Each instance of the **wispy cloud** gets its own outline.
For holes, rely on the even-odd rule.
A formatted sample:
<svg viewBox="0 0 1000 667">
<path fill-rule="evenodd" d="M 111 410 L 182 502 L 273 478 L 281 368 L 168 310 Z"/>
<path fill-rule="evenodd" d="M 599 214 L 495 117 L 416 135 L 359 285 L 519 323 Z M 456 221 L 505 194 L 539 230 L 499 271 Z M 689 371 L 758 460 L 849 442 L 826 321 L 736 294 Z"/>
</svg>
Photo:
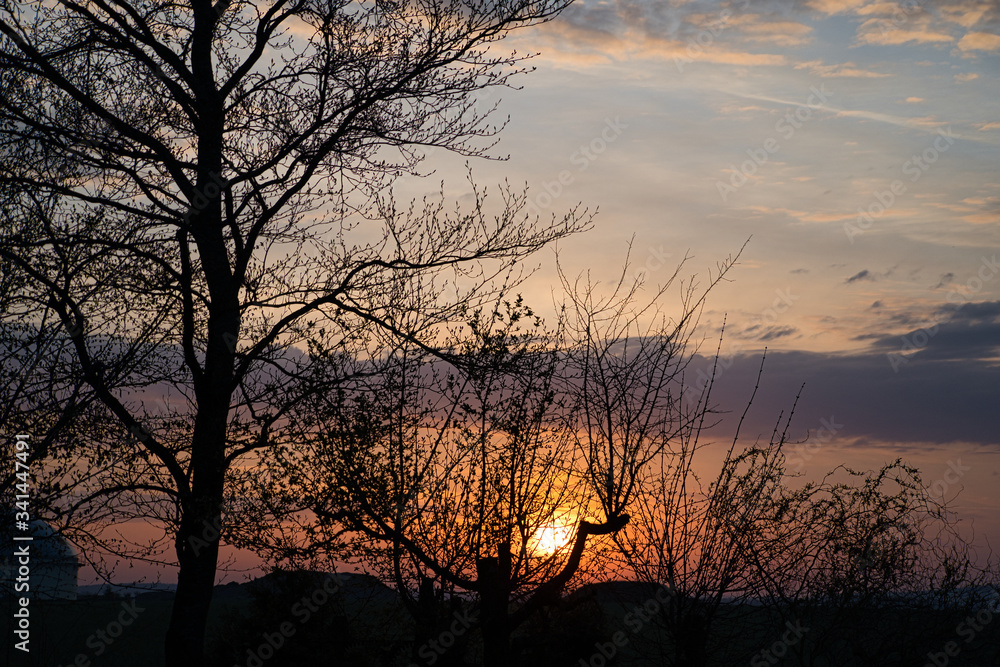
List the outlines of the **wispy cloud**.
<svg viewBox="0 0 1000 667">
<path fill-rule="evenodd" d="M 852 62 L 828 65 L 819 60 L 808 61 L 795 65 L 795 69 L 808 69 L 813 73 L 819 76 L 824 77 L 883 78 L 891 76 L 890 74 L 877 72 L 860 68 Z"/>
<path fill-rule="evenodd" d="M 829 15 L 833 15 L 853 12 L 862 7 L 866 4 L 867 0 L 807 0 L 806 6 L 821 13 Z"/>
<path fill-rule="evenodd" d="M 901 45 L 910 43 L 917 44 L 948 44 L 955 41 L 955 37 L 948 32 L 936 29 L 929 26 L 886 27 L 883 19 L 871 19 L 861 24 L 858 30 L 857 39 L 859 44 L 874 45 Z"/>
<path fill-rule="evenodd" d="M 753 43 L 761 43 L 773 46 L 788 47 L 802 46 L 811 43 L 813 30 L 811 26 L 796 21 L 778 20 L 765 20 L 759 15 L 747 14 L 734 19 L 733 23 L 746 41 Z"/>
</svg>

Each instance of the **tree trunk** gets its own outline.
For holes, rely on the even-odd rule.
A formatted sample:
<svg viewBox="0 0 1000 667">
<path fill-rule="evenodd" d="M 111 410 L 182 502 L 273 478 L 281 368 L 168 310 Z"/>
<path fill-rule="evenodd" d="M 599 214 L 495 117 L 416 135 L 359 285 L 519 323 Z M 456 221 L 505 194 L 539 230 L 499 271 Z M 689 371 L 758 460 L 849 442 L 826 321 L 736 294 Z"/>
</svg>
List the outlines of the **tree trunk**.
<svg viewBox="0 0 1000 667">
<path fill-rule="evenodd" d="M 418 664 L 426 660 L 422 654 L 439 632 L 440 621 L 436 596 L 434 588 L 434 580 L 429 578 L 420 578 L 417 601 L 414 609 L 415 631 L 413 645 L 411 651 L 411 663 Z M 398 581 L 396 585 L 402 585 L 402 581 Z"/>
<path fill-rule="evenodd" d="M 203 513 L 190 510 L 184 512 L 178 536 L 180 543 L 178 582 L 166 638 L 165 654 L 167 667 L 204 667 L 205 632 L 209 610 L 214 588 L 219 546 L 217 527 L 222 519 L 217 507 L 213 513 Z"/>
<path fill-rule="evenodd" d="M 240 318 L 237 285 L 230 274 L 218 218 L 218 201 L 196 218 L 195 228 L 200 224 L 209 230 L 195 236 L 212 299 L 209 306 L 208 333 L 203 371 L 193 379 L 198 407 L 191 440 L 190 489 L 181 499 L 181 517 L 176 546 L 179 566 L 178 583 L 165 645 L 166 667 L 203 667 L 206 625 L 215 583 L 221 529 L 221 516 L 227 467 L 226 446 L 235 364 L 235 343 L 239 332 Z"/>
<path fill-rule="evenodd" d="M 674 664 L 686 667 L 705 667 L 707 663 L 708 620 L 705 614 L 699 609 L 697 600 L 690 600 L 688 608 L 680 608 L 677 615 L 674 619 Z"/>
<path fill-rule="evenodd" d="M 204 667 L 205 631 L 209 609 L 214 589 L 218 558 L 222 518 L 221 514 L 225 474 L 225 449 L 229 396 L 228 392 L 218 394 L 213 400 L 202 403 L 196 421 L 192 442 L 192 480 L 190 493 L 182 502 L 182 514 L 177 539 L 177 552 L 179 565 L 177 589 L 166 639 L 166 667 Z"/>
<path fill-rule="evenodd" d="M 511 560 L 509 543 L 500 544 L 499 557 L 482 558 L 477 561 L 477 571 L 481 602 L 480 624 L 483 640 L 484 667 L 510 667 L 510 620 L 508 614 Z"/>
</svg>

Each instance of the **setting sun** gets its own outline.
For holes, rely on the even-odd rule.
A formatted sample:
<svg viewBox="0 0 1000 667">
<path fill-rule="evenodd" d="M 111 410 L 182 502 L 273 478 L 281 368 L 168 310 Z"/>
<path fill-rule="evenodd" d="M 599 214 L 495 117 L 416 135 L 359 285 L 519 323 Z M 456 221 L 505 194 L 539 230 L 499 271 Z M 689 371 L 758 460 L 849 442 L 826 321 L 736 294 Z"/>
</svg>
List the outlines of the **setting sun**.
<svg viewBox="0 0 1000 667">
<path fill-rule="evenodd" d="M 572 526 L 559 523 L 549 523 L 542 527 L 536 534 L 534 541 L 533 551 L 539 552 L 544 555 L 550 555 L 568 544 L 572 539 L 574 530 Z"/>
</svg>

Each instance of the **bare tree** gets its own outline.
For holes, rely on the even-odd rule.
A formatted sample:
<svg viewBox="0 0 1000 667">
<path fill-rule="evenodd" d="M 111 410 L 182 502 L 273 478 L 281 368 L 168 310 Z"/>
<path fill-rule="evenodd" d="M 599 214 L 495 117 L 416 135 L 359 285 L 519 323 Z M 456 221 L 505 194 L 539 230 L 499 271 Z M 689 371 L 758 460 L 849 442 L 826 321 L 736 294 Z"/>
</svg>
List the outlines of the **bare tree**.
<svg viewBox="0 0 1000 667">
<path fill-rule="evenodd" d="M 856 471 L 841 465 L 821 480 L 794 487 L 787 480 L 766 497 L 763 517 L 749 530 L 740 546 L 756 595 L 784 622 L 800 623 L 810 628 L 808 640 L 792 647 L 804 665 L 825 664 L 832 658 L 843 664 L 910 664 L 926 660 L 927 653 L 947 643 L 959 621 L 982 610 L 995 596 L 996 564 L 990 559 L 978 564 L 970 543 L 958 532 L 957 518 L 944 501 L 927 493 L 918 470 L 898 459 L 872 471 Z M 963 654 L 970 657 L 976 649 L 967 646 Z"/>
<path fill-rule="evenodd" d="M 439 631 L 435 626 L 434 589 L 475 593 L 480 597 L 479 626 L 483 632 L 485 664 L 507 665 L 511 632 L 529 611 L 508 612 L 509 601 L 528 604 L 555 579 L 571 577 L 579 562 L 579 555 L 566 567 L 565 547 L 558 545 L 562 558 L 538 545 L 545 530 L 565 531 L 568 542 L 587 504 L 576 453 L 568 437 L 567 407 L 558 395 L 562 349 L 559 332 L 545 331 L 540 320 L 518 300 L 470 313 L 464 326 L 455 326 L 440 348 L 448 350 L 447 362 L 410 345 L 399 346 L 378 360 L 328 358 L 336 370 L 351 362 L 357 366 L 339 373 L 359 379 L 329 394 L 315 396 L 299 404 L 293 418 L 301 430 L 295 442 L 277 447 L 272 459 L 283 463 L 267 487 L 249 495 L 275 501 L 268 509 L 291 526 L 277 535 L 265 533 L 254 547 L 267 543 L 279 559 L 295 558 L 296 553 L 355 562 L 395 585 L 417 625 L 413 659 Z M 580 551 L 587 537 L 607 527 L 580 521 Z"/>
<path fill-rule="evenodd" d="M 478 596 L 485 665 L 511 665 L 511 635 L 532 614 L 557 600 L 567 584 L 592 561 L 594 538 L 615 534 L 625 527 L 647 466 L 685 429 L 680 411 L 683 372 L 692 352 L 688 345 L 704 297 L 692 284 L 684 288 L 679 317 L 670 320 L 654 306 L 675 281 L 677 273 L 648 299 L 624 277 L 606 294 L 585 280 L 563 280 L 567 297 L 557 326 L 549 332 L 520 301 L 472 313 L 465 325 L 449 332 L 450 359 L 434 361 L 406 346 L 379 360 L 364 360 L 369 379 L 302 403 L 294 418 L 302 432 L 292 446 L 280 446 L 270 460 L 283 462 L 268 487 L 248 495 L 273 500 L 265 511 L 284 521 L 254 522 L 280 529 L 258 539 L 277 559 L 321 554 L 362 564 L 396 585 L 420 627 L 430 583 Z M 326 357 L 335 373 L 359 377 L 357 355 Z M 538 542 L 561 532 L 561 544 L 547 549 Z M 710 285 L 733 263 L 728 259 Z"/>
<path fill-rule="evenodd" d="M 53 382 L 62 407 L 70 406 L 78 382 L 101 407 L 75 454 L 78 466 L 63 468 L 75 489 L 68 512 L 166 517 L 179 568 L 177 591 L 166 644 L 168 665 L 199 665 L 202 661 L 205 621 L 215 577 L 225 491 L 240 462 L 268 444 L 294 400 L 309 392 L 309 359 L 292 351 L 315 337 L 348 338 L 370 325 L 407 340 L 424 341 L 426 331 L 406 331 L 388 285 L 454 273 L 452 305 L 480 300 L 491 276 L 548 242 L 587 226 L 577 215 L 538 226 L 526 219 L 523 196 L 509 192 L 496 220 L 480 210 L 451 214 L 435 203 L 406 213 L 377 198 L 400 172 L 415 173 L 424 147 L 438 146 L 466 155 L 484 155 L 499 127 L 476 107 L 476 91 L 505 84 L 524 67 L 520 56 L 501 54 L 495 44 L 511 30 L 550 19 L 567 4 L 564 0 L 488 0 L 355 3 L 281 0 L 268 4 L 193 0 L 188 4 L 110 0 L 21 3 L 5 0 L 0 3 L 0 175 L 6 214 L 0 253 L 10 271 L 24 277 L 18 297 L 39 330 L 46 307 L 59 320 L 70 363 Z M 422 304 L 443 321 L 451 317 L 439 283 Z"/>
<path fill-rule="evenodd" d="M 929 648 L 948 641 L 948 612 L 976 613 L 983 606 L 993 565 L 978 571 L 972 562 L 970 546 L 956 531 L 954 518 L 942 503 L 926 495 L 917 470 L 898 461 L 866 473 L 840 468 L 820 481 L 797 485 L 786 471 L 782 447 L 787 441 L 797 397 L 788 414 L 779 415 L 770 437 L 742 446 L 741 432 L 765 368 L 763 358 L 756 384 L 716 474 L 706 474 L 698 453 L 711 444 L 704 437 L 714 373 L 696 401 L 687 403 L 694 416 L 673 448 L 664 450 L 642 478 L 630 527 L 616 536 L 629 570 L 645 582 L 670 589 L 670 601 L 661 608 L 662 635 L 651 634 L 648 648 L 662 664 L 691 666 L 745 662 L 768 665 L 779 657 L 760 651 L 785 637 L 781 650 L 797 656 L 801 664 L 906 664 L 921 660 Z"/>
<path fill-rule="evenodd" d="M 705 439 L 705 431 L 722 421 L 711 399 L 717 368 L 718 354 L 706 382 L 698 388 L 682 385 L 688 391 L 673 405 L 675 430 L 668 446 L 659 449 L 638 478 L 635 507 L 629 528 L 616 536 L 626 570 L 641 581 L 668 590 L 669 598 L 658 614 L 663 636 L 652 633 L 645 643 L 662 664 L 697 667 L 708 664 L 710 639 L 717 630 L 716 622 L 721 606 L 750 595 L 748 570 L 741 547 L 749 529 L 765 514 L 766 501 L 780 479 L 781 446 L 786 437 L 791 415 L 780 417 L 769 441 L 741 448 L 738 434 L 753 400 L 752 395 L 716 474 L 710 475 L 699 463 L 704 449 L 713 445 Z"/>
</svg>

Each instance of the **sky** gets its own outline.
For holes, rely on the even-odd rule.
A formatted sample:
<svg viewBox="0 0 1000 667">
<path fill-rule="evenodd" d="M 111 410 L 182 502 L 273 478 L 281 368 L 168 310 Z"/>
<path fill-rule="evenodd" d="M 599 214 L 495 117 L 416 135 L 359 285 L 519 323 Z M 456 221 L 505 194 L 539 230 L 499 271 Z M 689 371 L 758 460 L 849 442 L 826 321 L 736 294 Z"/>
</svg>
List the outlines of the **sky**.
<svg viewBox="0 0 1000 667">
<path fill-rule="evenodd" d="M 963 532 L 980 547 L 1000 549 L 1000 88 L 1000 3 L 994 2 L 866 2 L 862 0 L 576 1 L 554 21 L 515 33 L 496 47 L 536 55 L 527 64 L 535 70 L 512 81 L 520 88 L 485 93 L 482 108 L 499 99 L 498 116 L 510 118 L 491 154 L 504 160 L 488 161 L 434 151 L 421 168 L 431 177 L 401 179 L 395 187 L 397 200 L 436 194 L 443 179 L 447 196 L 467 200 L 466 162 L 480 187 L 527 186 L 533 213 L 563 216 L 575 204 L 598 211 L 592 230 L 559 243 L 560 262 L 571 276 L 588 270 L 594 280 L 613 281 L 629 257 L 629 273 L 655 285 L 668 279 L 679 261 L 689 257 L 682 274 L 705 281 L 719 263 L 745 246 L 736 265 L 708 297 L 698 335 L 704 342 L 691 374 L 710 371 L 722 324 L 726 322 L 714 396 L 722 409 L 741 412 L 753 389 L 763 350 L 768 349 L 761 387 L 742 433 L 746 441 L 769 436 L 776 419 L 797 400 L 787 453 L 790 471 L 813 480 L 839 464 L 869 470 L 899 457 L 921 468 L 929 496 L 947 499 L 963 521 Z M 546 249 L 536 259 L 537 273 L 522 287 L 530 305 L 552 303 L 555 257 Z M 720 443 L 736 424 L 732 414 L 718 431 Z M 242 579 L 239 566 L 221 579 Z M 254 560 L 244 554 L 237 561 L 251 568 Z"/>
<path fill-rule="evenodd" d="M 717 264 L 749 242 L 727 279 L 710 294 L 702 320 L 703 354 L 714 350 L 724 318 L 726 325 L 716 397 L 724 409 L 739 410 L 749 396 L 764 348 L 768 350 L 764 379 L 745 433 L 767 437 L 775 419 L 801 393 L 790 433 L 799 443 L 788 459 L 805 478 L 814 478 L 838 464 L 867 469 L 899 457 L 920 467 L 930 494 L 948 499 L 976 544 L 1000 547 L 1000 71 L 1000 4 L 993 2 L 870 2 L 855 0 L 692 2 L 577 0 L 554 21 L 505 39 L 502 48 L 538 54 L 529 63 L 536 70 L 515 80 L 520 90 L 503 90 L 498 113 L 511 117 L 492 153 L 507 160 L 470 162 L 477 183 L 527 185 L 531 204 L 541 216 L 561 215 L 577 204 L 599 212 L 592 230 L 559 244 L 560 261 L 570 274 L 588 271 L 597 280 L 612 281 L 629 255 L 630 275 L 641 274 L 652 286 L 669 278 L 678 261 L 690 255 L 682 275 L 698 274 L 703 283 Z M 432 194 L 443 178 L 450 195 L 463 196 L 465 158 L 434 153 L 426 161 L 436 177 L 398 182 L 397 196 Z M 538 273 L 524 287 L 530 303 L 551 302 L 554 264 L 551 251 L 538 259 Z M 711 359 L 699 357 L 695 367 L 709 369 Z"/>
</svg>

